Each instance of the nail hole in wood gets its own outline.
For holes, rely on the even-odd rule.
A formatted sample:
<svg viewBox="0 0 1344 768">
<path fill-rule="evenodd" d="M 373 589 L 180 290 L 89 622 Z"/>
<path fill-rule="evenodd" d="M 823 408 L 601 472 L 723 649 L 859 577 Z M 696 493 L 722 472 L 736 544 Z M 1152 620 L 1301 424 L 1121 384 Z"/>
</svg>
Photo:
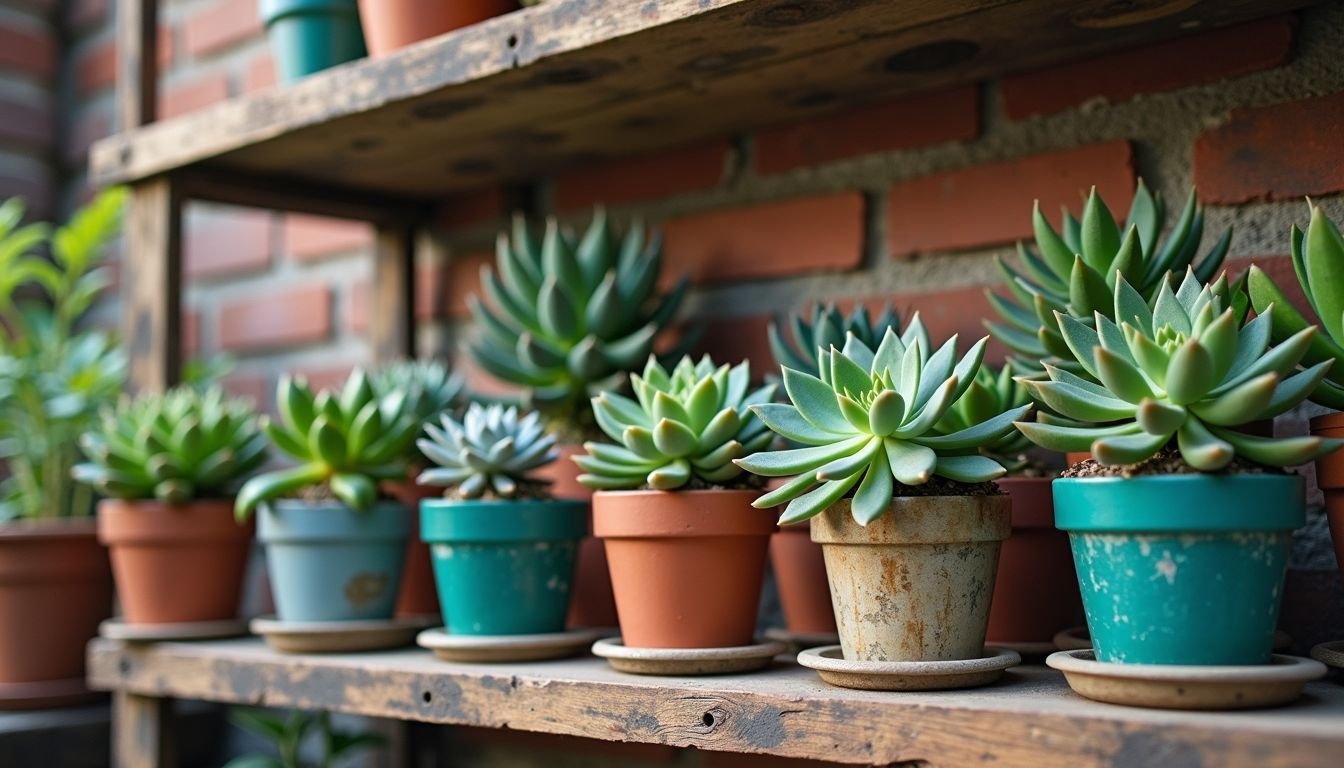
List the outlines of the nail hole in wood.
<svg viewBox="0 0 1344 768">
<path fill-rule="evenodd" d="M 129 660 L 125 658 L 121 658 L 118 663 L 118 669 L 121 675 L 125 676 L 130 674 L 131 670 L 131 664 Z"/>
<path fill-rule="evenodd" d="M 516 34 L 508 36 L 507 43 L 508 47 L 512 48 L 516 48 L 518 44 L 518 38 Z"/>
<path fill-rule="evenodd" d="M 713 713 L 708 711 L 703 714 L 702 719 L 703 724 L 708 727 L 712 727 L 715 723 L 715 719 Z"/>
<path fill-rule="evenodd" d="M 427 704 L 432 701 L 432 693 L 428 691 L 424 691 L 422 694 L 422 698 L 423 702 Z"/>
</svg>

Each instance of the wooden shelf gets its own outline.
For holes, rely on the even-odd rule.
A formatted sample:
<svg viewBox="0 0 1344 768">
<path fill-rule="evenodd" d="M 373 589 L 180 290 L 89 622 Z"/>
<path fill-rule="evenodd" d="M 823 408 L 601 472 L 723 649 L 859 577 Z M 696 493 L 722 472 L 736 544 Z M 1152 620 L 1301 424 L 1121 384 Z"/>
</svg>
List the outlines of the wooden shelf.
<svg viewBox="0 0 1344 768">
<path fill-rule="evenodd" d="M 639 677 L 614 672 L 600 659 L 586 658 L 545 663 L 485 665 L 448 664 L 419 649 L 353 655 L 291 656 L 276 654 L 256 639 L 138 646 L 96 639 L 89 649 L 89 679 L 92 687 L 143 696 L 197 699 L 237 704 L 301 707 L 404 720 L 531 731 L 604 739 L 869 764 L 925 760 L 932 766 L 1135 766 L 1249 768 L 1337 768 L 1344 746 L 1344 686 L 1328 682 L 1312 683 L 1303 699 L 1289 707 L 1258 712 L 1194 713 L 1136 709 L 1095 703 L 1072 694 L 1058 673 L 1036 665 L 1014 668 L 1000 684 L 977 690 L 914 694 L 864 692 L 827 686 L 812 672 L 785 660 L 752 675 L 693 678 Z"/>
<path fill-rule="evenodd" d="M 358 61 L 311 77 L 291 87 L 271 90 L 99 141 L 91 152 L 92 176 L 97 184 L 135 181 L 170 172 L 194 171 L 207 182 L 246 180 L 254 189 L 304 185 L 313 190 L 385 195 L 407 201 L 427 201 L 456 189 L 531 177 L 599 160 L 744 131 L 866 103 L 1128 47 L 1310 5 L 1310 0 L 1168 0 L 1134 3 L 1039 0 L 661 0 L 655 3 L 624 0 L 552 1 L 410 47 L 381 60 Z"/>
</svg>

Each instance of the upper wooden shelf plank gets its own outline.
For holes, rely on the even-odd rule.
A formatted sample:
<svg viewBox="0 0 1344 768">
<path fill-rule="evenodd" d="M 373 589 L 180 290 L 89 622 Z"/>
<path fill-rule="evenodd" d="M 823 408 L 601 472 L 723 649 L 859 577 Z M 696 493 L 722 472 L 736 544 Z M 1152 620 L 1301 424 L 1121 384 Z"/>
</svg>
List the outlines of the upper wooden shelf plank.
<svg viewBox="0 0 1344 768">
<path fill-rule="evenodd" d="M 354 62 L 308 78 L 291 87 L 273 89 L 99 141 L 90 152 L 95 183 L 121 183 L 188 168 L 225 170 L 275 181 L 287 179 L 352 191 L 429 200 L 456 189 L 532 177 L 600 160 L 718 136 L 1132 46 L 1310 5 L 1313 0 L 1154 0 L 1147 2 L 1012 0 L 555 0 L 406 48 L 387 58 Z"/>
<path fill-rule="evenodd" d="M 642 677 L 613 672 L 602 660 L 586 658 L 544 663 L 484 665 L 449 664 L 417 649 L 367 654 L 291 656 L 276 654 L 256 638 L 225 641 L 139 645 L 96 639 L 89 649 L 89 680 L 92 687 L 147 695 L 243 704 L 323 709 L 375 717 L 531 731 L 595 738 L 866 764 L 926 760 L 930 766 L 1133 766 L 1251 768 L 1338 768 L 1344 749 L 1344 687 L 1331 683 L 1312 683 L 1301 701 L 1288 707 L 1258 712 L 1194 713 L 1137 709 L 1095 703 L 1074 695 L 1057 672 L 1033 665 L 1012 670 L 1001 683 L 979 690 L 906 694 L 857 691 L 825 686 L 813 672 L 782 660 L 769 670 L 749 675 L 694 678 Z"/>
</svg>

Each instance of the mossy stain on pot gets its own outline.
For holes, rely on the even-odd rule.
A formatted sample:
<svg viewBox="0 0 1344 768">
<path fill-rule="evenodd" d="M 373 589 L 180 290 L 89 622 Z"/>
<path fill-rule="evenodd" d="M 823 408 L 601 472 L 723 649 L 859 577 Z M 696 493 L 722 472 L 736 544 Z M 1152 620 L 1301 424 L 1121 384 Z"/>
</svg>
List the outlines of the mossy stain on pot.
<svg viewBox="0 0 1344 768">
<path fill-rule="evenodd" d="M 353 607 L 361 608 L 372 603 L 380 598 L 386 590 L 390 580 L 389 574 L 383 573 L 358 572 L 347 581 L 343 589 L 343 593 L 346 599 Z"/>
</svg>

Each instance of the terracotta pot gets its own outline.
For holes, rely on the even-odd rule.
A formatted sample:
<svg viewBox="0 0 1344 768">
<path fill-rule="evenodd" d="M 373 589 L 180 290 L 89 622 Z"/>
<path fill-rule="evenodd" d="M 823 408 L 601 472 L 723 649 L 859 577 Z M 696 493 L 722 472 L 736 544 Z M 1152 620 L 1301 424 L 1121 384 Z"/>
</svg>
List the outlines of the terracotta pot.
<svg viewBox="0 0 1344 768">
<path fill-rule="evenodd" d="M 359 10 L 366 43 L 371 57 L 383 56 L 415 42 L 433 37 L 501 15 L 517 8 L 516 0 L 359 0 Z"/>
<path fill-rule="evenodd" d="M 39 706 L 43 687 L 64 690 L 84 676 L 85 646 L 97 633 L 99 623 L 112 614 L 112 579 L 106 551 L 99 545 L 93 519 L 9 523 L 0 526 L 0 709 L 7 692 L 21 690 L 29 698 L 24 706 Z"/>
<path fill-rule="evenodd" d="M 568 627 L 590 627 L 609 628 L 617 626 L 618 621 L 606 551 L 602 541 L 589 535 L 580 541 L 573 589 L 567 621 Z M 563 444 L 557 447 L 561 457 L 537 473 L 540 478 L 552 481 L 551 492 L 556 499 L 591 501 L 594 493 L 576 480 L 580 471 L 570 458 L 585 451 L 581 445 Z"/>
<path fill-rule="evenodd" d="M 400 482 L 388 482 L 383 484 L 383 491 L 412 511 L 409 537 L 407 541 L 400 588 L 396 600 L 396 613 L 397 617 L 434 616 L 440 615 L 440 605 L 431 562 L 429 547 L 420 537 L 420 500 L 442 498 L 444 488 L 417 485 L 411 480 Z"/>
<path fill-rule="evenodd" d="M 835 634 L 836 626 L 821 545 L 811 541 L 808 527 L 803 525 L 781 526 L 770 538 L 770 560 L 777 586 L 787 629 L 794 634 Z"/>
<path fill-rule="evenodd" d="M 1061 630 L 1083 624 L 1085 619 L 1068 534 L 1055 528 L 1051 486 L 1052 478 L 1008 477 L 997 481 L 998 486 L 1010 496 L 1012 507 L 1012 534 L 1002 545 L 990 614 L 987 638 L 990 643 L 1052 643 L 1054 635 Z"/>
<path fill-rule="evenodd" d="M 153 501 L 125 501 L 106 498 L 98 503 L 97 520 L 99 541 L 109 548 L 117 591 L 125 620 L 131 624 L 179 623 L 224 620 L 238 616 L 243 577 L 253 534 L 253 523 L 240 524 L 235 520 L 231 500 L 199 500 L 175 506 Z"/>
<path fill-rule="evenodd" d="M 889 512 L 863 527 L 852 519 L 849 500 L 841 500 L 812 519 L 811 538 L 822 544 L 844 659 L 871 661 L 920 661 L 969 659 L 982 657 L 1001 543 L 1011 531 L 1011 503 L 1007 495 L 894 498 Z"/>
<path fill-rule="evenodd" d="M 1316 483 L 1323 493 L 1326 512 L 1337 562 L 1342 573 L 1344 573 L 1344 450 L 1340 450 L 1316 461 Z M 1344 413 L 1335 413 L 1311 419 L 1310 425 L 1312 435 L 1331 438 L 1344 438 Z"/>
<path fill-rule="evenodd" d="M 776 526 L 773 512 L 753 509 L 749 504 L 759 493 L 751 490 L 597 492 L 593 499 L 593 530 L 606 544 L 623 640 L 627 646 L 655 648 L 712 648 L 748 645 L 753 638 L 769 538 Z"/>
</svg>

